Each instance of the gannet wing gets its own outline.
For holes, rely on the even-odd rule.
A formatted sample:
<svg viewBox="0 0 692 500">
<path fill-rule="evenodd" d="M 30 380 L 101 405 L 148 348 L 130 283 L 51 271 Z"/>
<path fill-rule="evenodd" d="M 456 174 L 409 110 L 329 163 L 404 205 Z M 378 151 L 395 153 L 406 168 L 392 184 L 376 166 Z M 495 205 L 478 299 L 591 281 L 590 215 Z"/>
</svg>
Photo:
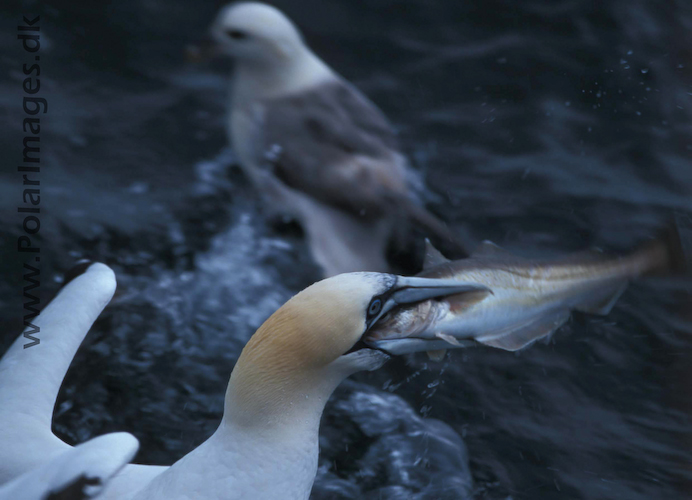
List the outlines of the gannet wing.
<svg viewBox="0 0 692 500">
<path fill-rule="evenodd" d="M 129 433 L 114 433 L 100 436 L 59 454 L 49 461 L 25 473 L 7 484 L 0 487 L 0 500 L 79 500 L 98 497 L 108 481 L 132 459 L 138 450 L 139 444 L 137 439 Z"/>
<path fill-rule="evenodd" d="M 37 317 L 26 319 L 26 330 L 12 345 L 0 361 L 0 484 L 18 476 L 70 448 L 51 433 L 52 415 L 58 392 L 69 366 L 79 346 L 93 323 L 112 297 L 116 286 L 115 276 L 110 268 L 102 264 L 84 261 L 74 268 L 68 281 L 56 296 Z"/>
<path fill-rule="evenodd" d="M 399 153 L 396 138 L 387 120 L 377 107 L 347 82 L 335 78 L 296 93 L 265 101 L 261 141 L 265 164 L 270 163 L 275 175 L 287 185 L 324 203 L 358 215 L 378 216 L 390 208 L 392 198 L 408 198 L 408 192 L 404 157 Z"/>
</svg>

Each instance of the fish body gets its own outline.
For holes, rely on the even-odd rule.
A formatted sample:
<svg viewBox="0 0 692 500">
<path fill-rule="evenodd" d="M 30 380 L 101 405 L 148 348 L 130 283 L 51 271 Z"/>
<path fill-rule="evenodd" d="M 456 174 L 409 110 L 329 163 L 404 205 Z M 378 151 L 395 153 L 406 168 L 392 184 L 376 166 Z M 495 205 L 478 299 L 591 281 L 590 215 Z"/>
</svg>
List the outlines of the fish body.
<svg viewBox="0 0 692 500">
<path fill-rule="evenodd" d="M 450 280 L 479 285 L 486 288 L 406 305 L 392 311 L 375 326 L 364 340 L 368 344 L 394 354 L 425 350 L 429 351 L 468 346 L 479 343 L 511 351 L 517 350 L 552 333 L 567 321 L 574 310 L 595 314 L 608 314 L 630 281 L 644 275 L 668 272 L 677 265 L 676 252 L 668 239 L 653 240 L 627 256 L 613 258 L 596 251 L 554 260 L 533 260 L 515 256 L 490 242 L 484 242 L 473 256 L 465 260 L 449 261 L 428 243 L 425 266 L 419 277 Z"/>
</svg>

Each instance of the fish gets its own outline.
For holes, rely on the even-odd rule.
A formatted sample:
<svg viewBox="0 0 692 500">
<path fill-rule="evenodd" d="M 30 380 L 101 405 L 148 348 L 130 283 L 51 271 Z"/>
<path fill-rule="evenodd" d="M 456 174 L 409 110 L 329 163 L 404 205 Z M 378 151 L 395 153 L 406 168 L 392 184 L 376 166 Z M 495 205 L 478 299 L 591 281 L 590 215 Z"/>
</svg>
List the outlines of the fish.
<svg viewBox="0 0 692 500">
<path fill-rule="evenodd" d="M 434 360 L 442 359 L 448 349 L 467 347 L 481 344 L 509 351 L 516 351 L 550 335 L 567 322 L 573 311 L 606 316 L 632 280 L 645 276 L 685 274 L 690 269 L 688 256 L 692 241 L 689 219 L 680 218 L 658 238 L 650 240 L 628 255 L 610 257 L 600 251 L 593 250 L 565 257 L 546 260 L 531 259 L 517 256 L 489 241 L 484 241 L 468 259 L 449 261 L 427 240 L 423 270 L 418 277 L 464 282 L 479 287 L 465 292 L 404 305 L 391 310 L 374 325 L 363 338 L 365 345 L 396 355 L 424 351 Z"/>
</svg>

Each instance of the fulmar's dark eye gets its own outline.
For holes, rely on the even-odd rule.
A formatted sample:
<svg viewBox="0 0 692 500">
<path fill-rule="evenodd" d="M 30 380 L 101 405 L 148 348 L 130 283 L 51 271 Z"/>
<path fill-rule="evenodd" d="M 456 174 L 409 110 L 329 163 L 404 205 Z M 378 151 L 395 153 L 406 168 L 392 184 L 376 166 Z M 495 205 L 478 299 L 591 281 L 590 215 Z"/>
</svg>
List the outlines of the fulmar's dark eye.
<svg viewBox="0 0 692 500">
<path fill-rule="evenodd" d="M 245 32 L 235 29 L 230 29 L 226 31 L 227 36 L 235 40 L 243 40 L 247 38 L 248 38 L 248 36 Z"/>
<path fill-rule="evenodd" d="M 371 317 L 376 316 L 381 311 L 382 307 L 382 301 L 379 299 L 374 299 L 370 304 L 368 308 L 368 316 Z"/>
</svg>

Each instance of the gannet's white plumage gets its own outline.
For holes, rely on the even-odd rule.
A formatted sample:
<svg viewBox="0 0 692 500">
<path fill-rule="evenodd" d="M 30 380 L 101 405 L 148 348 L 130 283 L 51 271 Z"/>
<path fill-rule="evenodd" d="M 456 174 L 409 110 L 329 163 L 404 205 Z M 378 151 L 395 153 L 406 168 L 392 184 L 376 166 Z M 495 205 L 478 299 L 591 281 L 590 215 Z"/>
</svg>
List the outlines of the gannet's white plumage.
<svg viewBox="0 0 692 500">
<path fill-rule="evenodd" d="M 27 348 L 23 347 L 30 341 L 21 334 L 0 360 L 0 485 L 32 471 L 38 467 L 62 456 L 80 457 L 80 455 L 62 455 L 73 449 L 54 435 L 51 430 L 53 410 L 60 386 L 76 351 L 95 320 L 113 296 L 116 286 L 113 270 L 103 264 L 83 262 L 72 271 L 80 274 L 70 280 L 32 323 L 41 330 L 33 337 L 39 337 L 40 344 Z M 119 477 L 125 474 L 131 485 L 148 482 L 155 475 L 166 468 L 162 467 L 128 465 Z"/>
<path fill-rule="evenodd" d="M 70 448 L 52 434 L 51 427 L 53 410 L 60 386 L 70 364 L 85 335 L 102 310 L 110 300 L 115 290 L 115 281 L 113 273 L 106 265 L 94 264 L 88 268 L 88 272 L 69 283 L 32 323 L 41 330 L 33 335 L 40 340 L 40 344 L 27 348 L 23 347 L 31 341 L 20 335 L 0 361 L 0 484 L 30 470 L 40 463 Z"/>
<path fill-rule="evenodd" d="M 101 436 L 59 453 L 46 462 L 38 464 L 27 472 L 0 487 L 0 500 L 45 500 L 60 499 L 71 500 L 95 498 L 100 494 L 112 476 L 120 470 L 134 457 L 139 445 L 135 437 L 127 433 L 114 433 Z"/>
<path fill-rule="evenodd" d="M 314 257 L 328 276 L 351 271 L 384 271 L 389 268 L 385 258 L 386 244 L 395 231 L 402 232 L 402 222 L 411 221 L 438 237 L 458 243 L 442 223 L 425 210 L 410 189 L 408 165 L 389 123 L 380 110 L 348 82 L 338 75 L 309 49 L 295 25 L 276 8 L 260 3 L 248 2 L 232 4 L 221 10 L 211 28 L 211 33 L 221 51 L 233 58 L 235 64 L 231 92 L 231 103 L 228 128 L 232 145 L 244 170 L 273 210 L 288 212 L 298 219 L 303 226 Z"/>
<path fill-rule="evenodd" d="M 324 406 L 332 391 L 344 378 L 357 371 L 377 369 L 389 358 L 385 353 L 367 348 L 359 342 L 364 333 L 388 310 L 400 304 L 466 290 L 469 284 L 411 278 L 375 273 L 351 273 L 323 280 L 298 293 L 268 319 L 249 340 L 232 372 L 226 394 L 224 416 L 218 429 L 208 440 L 170 467 L 128 465 L 110 481 L 101 498 L 122 500 L 245 499 L 307 499 L 317 468 L 319 423 Z M 50 472 L 51 462 L 76 451 L 51 433 L 52 412 L 61 382 L 79 345 L 94 321 L 114 293 L 115 281 L 112 271 L 101 263 L 83 267 L 84 273 L 67 284 L 35 321 L 41 329 L 41 344 L 28 349 L 23 349 L 24 339 L 21 335 L 0 361 L 0 485 L 43 466 Z"/>
</svg>

